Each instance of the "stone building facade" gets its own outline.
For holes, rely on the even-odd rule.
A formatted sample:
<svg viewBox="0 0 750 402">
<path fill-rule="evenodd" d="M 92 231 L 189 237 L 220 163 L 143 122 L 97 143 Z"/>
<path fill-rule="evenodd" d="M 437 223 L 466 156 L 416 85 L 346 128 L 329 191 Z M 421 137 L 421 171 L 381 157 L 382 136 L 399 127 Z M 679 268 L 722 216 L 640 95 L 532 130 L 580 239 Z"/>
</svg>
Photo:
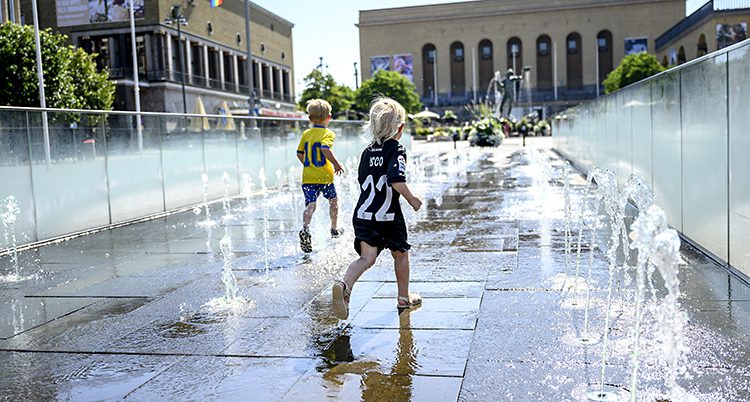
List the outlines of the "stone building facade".
<svg viewBox="0 0 750 402">
<path fill-rule="evenodd" d="M 700 8 L 664 32 L 656 41 L 656 50 L 658 59 L 665 65 L 678 65 L 710 53 L 748 38 L 748 25 L 750 21 L 750 1 L 724 0 L 713 0 L 706 3 Z"/>
<path fill-rule="evenodd" d="M 254 74 L 251 91 L 247 71 L 247 56 L 244 0 L 224 0 L 222 6 L 211 8 L 209 0 L 189 0 L 180 2 L 179 12 L 187 24 L 180 25 L 181 34 L 178 38 L 177 21 L 170 22 L 174 2 L 151 0 L 136 0 L 136 41 L 142 111 L 182 113 L 183 109 L 193 114 L 199 96 L 208 114 L 217 114 L 225 101 L 234 114 L 246 114 L 250 111 L 278 115 L 294 111 L 294 91 L 292 23 L 250 2 L 252 62 Z M 40 25 L 68 35 L 73 44 L 97 55 L 97 62 L 100 68 L 109 70 L 110 76 L 118 84 L 114 108 L 118 110 L 135 110 L 135 105 L 128 1 L 110 0 L 92 2 L 85 0 L 37 0 L 40 8 Z M 22 14 L 31 16 L 31 1 L 21 0 Z M 186 101 L 182 97 L 183 77 Z"/>
<path fill-rule="evenodd" d="M 392 69 L 407 70 L 410 55 L 413 81 L 425 104 L 431 106 L 457 106 L 492 95 L 487 86 L 497 70 L 504 72 L 513 67 L 519 75 L 528 66 L 518 90 L 517 100 L 534 106 L 558 109 L 603 93 L 602 81 L 628 52 L 646 50 L 655 54 L 655 39 L 668 27 L 685 17 L 685 0 L 485 0 L 479 1 L 361 11 L 359 18 L 360 48 L 363 79 L 372 77 L 374 66 L 387 66 Z"/>
<path fill-rule="evenodd" d="M 0 0 L 0 23 L 10 22 L 21 23 L 21 9 L 19 0 Z"/>
</svg>

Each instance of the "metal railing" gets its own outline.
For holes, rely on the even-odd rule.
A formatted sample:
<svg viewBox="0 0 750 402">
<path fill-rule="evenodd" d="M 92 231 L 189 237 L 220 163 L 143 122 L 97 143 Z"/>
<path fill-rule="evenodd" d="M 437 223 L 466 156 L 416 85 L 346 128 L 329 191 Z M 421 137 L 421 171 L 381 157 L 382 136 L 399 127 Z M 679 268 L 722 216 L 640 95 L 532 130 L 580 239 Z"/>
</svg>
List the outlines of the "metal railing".
<svg viewBox="0 0 750 402">
<path fill-rule="evenodd" d="M 223 174 L 230 176 L 230 194 L 239 195 L 246 176 L 259 184 L 261 172 L 265 172 L 268 187 L 296 182 L 290 171 L 291 167 L 301 168 L 295 154 L 301 132 L 309 126 L 308 120 L 287 118 L 235 117 L 216 115 L 141 113 L 142 127 L 136 127 L 136 113 L 128 112 L 0 107 L 0 200 L 12 194 L 18 201 L 22 211 L 16 224 L 17 236 L 26 244 L 151 216 L 202 202 L 203 186 L 200 175 L 207 173 L 209 180 L 209 199 L 220 198 L 224 193 Z M 361 122 L 333 121 L 330 126 L 337 134 L 334 150 L 338 159 L 356 158 L 364 145 L 360 135 Z M 44 145 L 41 115 L 45 111 L 49 119 L 49 148 Z"/>
</svg>

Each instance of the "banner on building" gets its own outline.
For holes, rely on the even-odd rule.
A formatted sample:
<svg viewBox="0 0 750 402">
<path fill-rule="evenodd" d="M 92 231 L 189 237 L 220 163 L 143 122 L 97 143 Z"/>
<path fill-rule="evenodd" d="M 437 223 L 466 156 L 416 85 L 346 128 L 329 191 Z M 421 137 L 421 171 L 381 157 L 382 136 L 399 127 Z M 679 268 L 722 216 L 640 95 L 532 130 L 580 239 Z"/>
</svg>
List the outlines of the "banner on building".
<svg viewBox="0 0 750 402">
<path fill-rule="evenodd" d="M 412 54 L 399 54 L 393 56 L 393 71 L 397 72 L 403 75 L 413 82 L 413 58 Z"/>
<path fill-rule="evenodd" d="M 717 48 L 721 49 L 744 40 L 747 39 L 747 23 L 743 22 L 736 24 L 717 24 L 716 29 Z"/>
<path fill-rule="evenodd" d="M 99 23 L 128 21 L 131 1 L 134 1 L 134 15 L 135 19 L 144 19 L 144 0 L 56 0 L 57 25 L 61 27 L 85 25 Z"/>
<path fill-rule="evenodd" d="M 371 72 L 373 76 L 378 70 L 383 70 L 390 71 L 390 56 L 371 56 Z"/>
<path fill-rule="evenodd" d="M 634 54 L 632 53 L 648 52 L 648 38 L 644 37 L 639 38 L 625 38 L 624 43 L 625 55 Z"/>
</svg>

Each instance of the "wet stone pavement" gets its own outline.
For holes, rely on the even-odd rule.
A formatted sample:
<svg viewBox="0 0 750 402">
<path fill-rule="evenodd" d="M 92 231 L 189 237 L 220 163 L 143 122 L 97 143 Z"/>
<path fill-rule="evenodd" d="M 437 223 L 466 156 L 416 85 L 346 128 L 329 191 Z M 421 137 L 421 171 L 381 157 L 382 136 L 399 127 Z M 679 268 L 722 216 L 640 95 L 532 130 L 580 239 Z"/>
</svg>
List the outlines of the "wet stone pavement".
<svg viewBox="0 0 750 402">
<path fill-rule="evenodd" d="M 411 244 L 411 291 L 422 294 L 424 305 L 398 315 L 396 309 L 396 288 L 391 256 L 384 254 L 353 289 L 349 321 L 339 322 L 330 313 L 330 285 L 355 257 L 350 219 L 358 190 L 350 161 L 349 173 L 336 183 L 343 207 L 339 218 L 347 232 L 340 239 L 328 239 L 327 203 L 320 201 L 313 222 L 313 253 L 304 256 L 297 245 L 303 200 L 297 188 L 285 188 L 232 201 L 229 215 L 218 201 L 210 206 L 215 225 L 206 225 L 204 212 L 191 210 L 22 252 L 19 256 L 23 274 L 36 276 L 30 281 L 0 283 L 0 400 L 206 400 L 301 401 L 322 400 L 413 401 L 578 400 L 601 380 L 601 344 L 585 346 L 576 342 L 584 327 L 584 310 L 570 307 L 584 293 L 572 290 L 572 255 L 566 261 L 563 210 L 562 160 L 551 151 L 547 139 L 532 139 L 524 150 L 513 138 L 495 150 L 454 149 L 446 144 L 415 144 L 408 172 L 416 193 L 424 195 L 425 208 L 418 213 L 407 213 Z M 690 350 L 680 384 L 699 400 L 738 401 L 750 399 L 749 349 L 750 345 L 750 289 L 693 249 L 683 244 L 681 305 L 690 318 L 684 335 Z M 633 317 L 626 277 L 615 295 L 605 382 L 626 393 L 630 386 Z M 658 400 L 666 390 L 659 345 L 653 341 L 659 327 L 647 320 L 644 324 L 638 400 Z M 608 265 L 602 252 L 608 233 L 600 231 L 592 263 L 589 333 L 603 333 Z M 233 255 L 228 263 L 237 279 L 239 302 L 224 304 L 223 261 L 218 242 L 227 234 L 231 237 Z M 580 203 L 585 179 L 577 175 L 570 180 L 574 211 Z M 0 274 L 10 273 L 9 256 L 2 256 Z M 586 256 L 591 245 L 581 246 Z"/>
</svg>

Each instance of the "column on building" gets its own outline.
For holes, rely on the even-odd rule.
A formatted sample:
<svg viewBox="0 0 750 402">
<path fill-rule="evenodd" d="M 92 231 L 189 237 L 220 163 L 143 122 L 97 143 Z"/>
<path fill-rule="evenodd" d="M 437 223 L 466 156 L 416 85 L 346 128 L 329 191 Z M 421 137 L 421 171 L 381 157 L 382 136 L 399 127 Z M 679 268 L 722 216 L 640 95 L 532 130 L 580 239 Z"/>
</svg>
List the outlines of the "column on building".
<svg viewBox="0 0 750 402">
<path fill-rule="evenodd" d="M 172 41 L 171 34 L 166 33 L 165 40 L 166 44 L 167 60 L 167 71 L 168 71 L 167 75 L 171 81 L 173 80 L 174 74 L 173 51 L 172 46 Z"/>
<path fill-rule="evenodd" d="M 209 62 L 209 49 L 207 44 L 203 44 L 203 54 L 204 70 L 204 74 L 206 85 L 207 87 L 211 87 L 210 75 Z"/>
<path fill-rule="evenodd" d="M 220 49 L 217 50 L 218 62 L 218 74 L 220 83 L 219 84 L 219 88 L 222 89 L 226 89 L 225 80 L 224 68 L 224 64 L 223 51 Z"/>
<path fill-rule="evenodd" d="M 273 73 L 274 69 L 272 65 L 268 65 L 268 74 L 269 80 L 268 78 L 269 90 L 269 94 L 272 99 L 273 99 L 275 90 L 274 86 Z"/>
<path fill-rule="evenodd" d="M 258 64 L 258 83 L 259 91 L 258 96 L 261 97 L 266 97 L 265 94 L 266 89 L 264 83 L 264 73 L 265 67 L 264 63 L 263 63 L 259 61 Z"/>
<path fill-rule="evenodd" d="M 184 61 L 185 65 L 185 69 L 187 76 L 185 81 L 191 83 L 193 82 L 192 59 L 192 54 L 191 43 L 189 39 L 185 38 L 184 48 L 185 50 L 185 59 Z"/>
<path fill-rule="evenodd" d="M 240 83 L 239 78 L 239 69 L 238 56 L 235 54 L 233 54 L 232 57 L 233 70 L 234 78 L 234 82 L 236 86 L 236 91 L 239 92 L 239 87 Z"/>
</svg>

